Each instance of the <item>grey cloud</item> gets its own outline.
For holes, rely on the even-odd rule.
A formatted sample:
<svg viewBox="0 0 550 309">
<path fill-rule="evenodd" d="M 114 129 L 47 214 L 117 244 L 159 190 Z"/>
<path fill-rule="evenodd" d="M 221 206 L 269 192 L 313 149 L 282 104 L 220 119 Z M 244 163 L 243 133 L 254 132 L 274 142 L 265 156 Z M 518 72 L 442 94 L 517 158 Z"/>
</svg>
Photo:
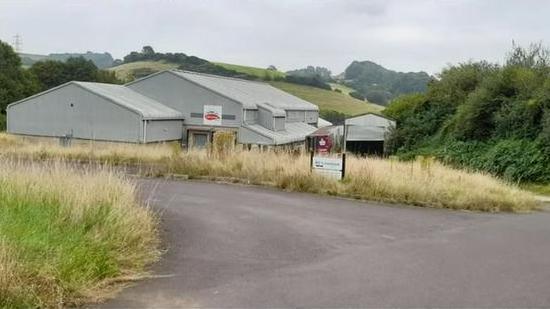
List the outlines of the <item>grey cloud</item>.
<svg viewBox="0 0 550 309">
<path fill-rule="evenodd" d="M 161 51 L 183 52 L 218 61 L 231 62 L 264 67 L 273 64 L 283 69 L 291 69 L 308 65 L 328 66 L 334 72 L 339 73 L 353 60 L 373 60 L 389 68 L 406 71 L 424 70 L 435 73 L 447 64 L 473 59 L 502 60 L 513 39 L 522 44 L 548 40 L 550 31 L 546 21 L 550 10 L 550 2 L 544 1 L 485 0 L 443 1 L 421 0 L 416 1 L 380 0 L 285 0 L 279 1 L 225 0 L 187 1 L 165 0 L 121 0 L 117 1 L 93 0 L 0 0 L 0 39 L 10 42 L 13 35 L 18 32 L 23 36 L 24 51 L 38 53 L 63 52 L 108 51 L 118 58 L 147 44 Z"/>
</svg>

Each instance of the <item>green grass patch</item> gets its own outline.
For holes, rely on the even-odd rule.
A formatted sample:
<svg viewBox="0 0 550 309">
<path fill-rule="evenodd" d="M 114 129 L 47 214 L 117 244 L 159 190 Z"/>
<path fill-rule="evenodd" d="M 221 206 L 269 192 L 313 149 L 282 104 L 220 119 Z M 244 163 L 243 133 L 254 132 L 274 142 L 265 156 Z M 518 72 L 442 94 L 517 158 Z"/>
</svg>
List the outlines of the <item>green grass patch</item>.
<svg viewBox="0 0 550 309">
<path fill-rule="evenodd" d="M 106 170 L 94 171 L 78 171 L 58 162 L 39 166 L 33 164 L 21 165 L 3 161 L 0 165 L 0 308 L 58 307 L 68 305 L 77 305 L 87 301 L 101 299 L 103 294 L 111 289 L 110 282 L 134 277 L 143 272 L 146 265 L 158 258 L 157 244 L 156 221 L 148 209 L 139 206 L 135 196 L 134 185 Z"/>
<path fill-rule="evenodd" d="M 527 190 L 537 194 L 542 195 L 550 196 L 550 184 L 527 184 L 522 187 Z"/>
</svg>

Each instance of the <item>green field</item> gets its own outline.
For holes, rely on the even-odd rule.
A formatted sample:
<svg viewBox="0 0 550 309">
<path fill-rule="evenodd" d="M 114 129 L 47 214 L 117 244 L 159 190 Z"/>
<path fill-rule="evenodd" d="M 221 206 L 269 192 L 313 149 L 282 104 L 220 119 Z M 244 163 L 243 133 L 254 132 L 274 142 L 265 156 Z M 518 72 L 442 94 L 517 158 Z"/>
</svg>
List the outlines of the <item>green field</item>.
<svg viewBox="0 0 550 309">
<path fill-rule="evenodd" d="M 284 82 L 271 82 L 270 84 L 282 90 L 319 106 L 320 110 L 331 110 L 340 112 L 350 116 L 371 112 L 380 112 L 384 107 L 374 104 L 358 100 L 349 96 L 349 95 L 332 91 L 309 86 L 295 84 Z"/>
<path fill-rule="evenodd" d="M 165 62 L 166 61 L 139 61 L 137 62 L 128 63 L 113 67 L 108 69 L 110 71 L 114 71 L 117 77 L 118 78 L 125 81 L 133 80 L 134 76 L 139 77 L 144 74 L 150 74 L 165 70 L 177 68 L 178 66 L 177 64 Z"/>
<path fill-rule="evenodd" d="M 280 71 L 274 71 L 256 67 L 245 66 L 218 62 L 214 62 L 214 64 L 224 67 L 224 68 L 236 71 L 240 73 L 249 74 L 247 75 L 255 76 L 261 79 L 265 79 L 268 75 L 270 79 L 281 78 L 285 78 L 285 73 Z"/>
<path fill-rule="evenodd" d="M 329 84 L 333 90 L 338 89 L 344 94 L 349 95 L 350 92 L 354 92 L 355 90 L 351 88 L 341 84 L 335 83 L 329 83 Z"/>
</svg>

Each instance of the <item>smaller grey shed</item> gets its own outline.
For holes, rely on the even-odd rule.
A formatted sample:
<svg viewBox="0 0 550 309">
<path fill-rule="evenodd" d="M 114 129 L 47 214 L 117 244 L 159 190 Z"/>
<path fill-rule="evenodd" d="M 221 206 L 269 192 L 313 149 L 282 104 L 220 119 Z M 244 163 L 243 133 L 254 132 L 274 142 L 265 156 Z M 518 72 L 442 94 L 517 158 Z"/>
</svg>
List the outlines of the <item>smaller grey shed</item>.
<svg viewBox="0 0 550 309">
<path fill-rule="evenodd" d="M 154 100 L 123 86 L 117 85 L 86 82 L 70 82 L 51 89 L 11 104 L 7 108 L 8 123 L 7 128 L 9 133 L 26 135 L 56 137 L 70 136 L 80 139 L 84 139 L 142 143 L 176 140 L 181 140 L 183 133 L 183 114 Z"/>
</svg>

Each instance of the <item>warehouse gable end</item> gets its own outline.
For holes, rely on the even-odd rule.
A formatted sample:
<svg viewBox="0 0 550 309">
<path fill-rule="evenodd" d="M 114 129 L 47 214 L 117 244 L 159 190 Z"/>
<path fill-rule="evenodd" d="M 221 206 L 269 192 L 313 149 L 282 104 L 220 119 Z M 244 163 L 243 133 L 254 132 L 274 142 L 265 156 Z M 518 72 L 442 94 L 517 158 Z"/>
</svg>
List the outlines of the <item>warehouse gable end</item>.
<svg viewBox="0 0 550 309">
<path fill-rule="evenodd" d="M 8 107 L 8 132 L 16 134 L 57 137 L 68 136 L 83 139 L 117 141 L 138 143 L 152 141 L 144 138 L 147 133 L 144 129 L 146 121 L 154 122 L 149 130 L 161 131 L 164 135 L 150 134 L 158 140 L 174 140 L 181 139 L 182 133 L 183 117 L 180 113 L 135 92 L 123 86 L 96 83 L 78 82 L 70 82 L 12 104 Z M 162 124 L 155 123 L 162 120 Z"/>
</svg>

